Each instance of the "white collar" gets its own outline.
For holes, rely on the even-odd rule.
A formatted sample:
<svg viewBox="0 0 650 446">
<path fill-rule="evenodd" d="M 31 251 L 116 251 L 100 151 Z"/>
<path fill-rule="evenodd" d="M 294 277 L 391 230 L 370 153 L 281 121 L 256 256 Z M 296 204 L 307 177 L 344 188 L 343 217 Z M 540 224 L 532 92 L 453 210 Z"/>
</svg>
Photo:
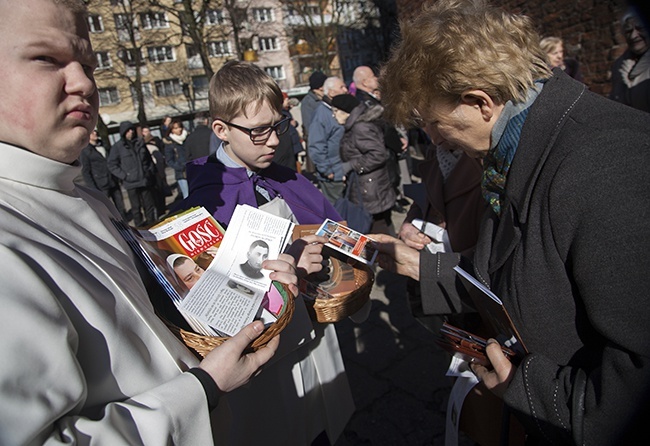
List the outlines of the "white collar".
<svg viewBox="0 0 650 446">
<path fill-rule="evenodd" d="M 74 181 L 81 173 L 81 165 L 78 160 L 71 164 L 61 163 L 16 146 L 0 142 L 0 178 L 30 185 L 41 188 L 70 192 L 76 187 Z"/>
</svg>

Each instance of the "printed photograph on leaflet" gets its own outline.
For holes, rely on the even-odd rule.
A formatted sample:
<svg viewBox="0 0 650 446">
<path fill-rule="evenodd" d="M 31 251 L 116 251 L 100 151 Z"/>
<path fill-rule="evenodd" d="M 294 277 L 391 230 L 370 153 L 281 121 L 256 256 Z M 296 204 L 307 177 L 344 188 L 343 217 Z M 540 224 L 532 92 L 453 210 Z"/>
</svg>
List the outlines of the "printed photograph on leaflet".
<svg viewBox="0 0 650 446">
<path fill-rule="evenodd" d="M 181 302 L 180 308 L 197 319 L 230 337 L 258 316 L 261 305 L 266 297 L 262 318 L 265 323 L 273 322 L 269 318 L 274 316 L 269 309 L 282 310 L 279 293 L 267 293 L 271 286 L 270 271 L 263 269 L 261 265 L 268 258 L 275 259 L 283 252 L 290 239 L 294 226 L 292 222 L 247 205 L 237 205 L 227 230 L 213 261 Z"/>
<path fill-rule="evenodd" d="M 300 292 L 308 299 L 327 299 L 345 296 L 354 291 L 364 284 L 357 280 L 356 270 L 365 268 L 364 263 L 357 260 L 346 253 L 336 250 L 332 247 L 326 246 L 322 250 L 323 259 L 323 270 L 310 274 L 299 280 Z M 295 225 L 293 233 L 294 241 L 306 236 L 318 233 L 321 228 L 322 224 L 310 224 L 306 225 Z"/>
<path fill-rule="evenodd" d="M 353 258 L 369 265 L 373 264 L 378 252 L 372 245 L 373 240 L 364 235 L 354 230 L 327 218 L 316 233 L 317 235 L 327 237 L 328 241 L 326 245 Z"/>
</svg>

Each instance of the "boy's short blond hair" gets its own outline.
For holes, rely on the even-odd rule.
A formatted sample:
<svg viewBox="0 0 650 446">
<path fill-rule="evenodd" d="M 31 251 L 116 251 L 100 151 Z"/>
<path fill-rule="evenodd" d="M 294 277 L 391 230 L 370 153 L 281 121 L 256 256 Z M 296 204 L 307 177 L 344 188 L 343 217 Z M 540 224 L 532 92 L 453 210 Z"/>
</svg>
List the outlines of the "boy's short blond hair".
<svg viewBox="0 0 650 446">
<path fill-rule="evenodd" d="M 209 97 L 210 113 L 213 119 L 218 119 L 229 121 L 240 115 L 246 116 L 246 109 L 252 102 L 260 107 L 266 102 L 279 113 L 281 113 L 283 101 L 282 91 L 272 77 L 260 68 L 252 63 L 232 60 L 226 63 L 210 80 L 209 91 Z"/>
</svg>

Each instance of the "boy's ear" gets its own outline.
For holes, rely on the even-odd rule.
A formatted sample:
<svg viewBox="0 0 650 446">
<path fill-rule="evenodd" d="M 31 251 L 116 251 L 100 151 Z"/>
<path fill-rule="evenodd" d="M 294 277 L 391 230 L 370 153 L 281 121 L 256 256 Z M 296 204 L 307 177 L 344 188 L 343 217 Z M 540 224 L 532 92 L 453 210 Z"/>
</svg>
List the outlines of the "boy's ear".
<svg viewBox="0 0 650 446">
<path fill-rule="evenodd" d="M 224 141 L 228 141 L 228 137 L 229 131 L 228 127 L 222 121 L 217 119 L 213 121 L 212 125 L 212 129 L 213 131 L 220 140 Z"/>
</svg>

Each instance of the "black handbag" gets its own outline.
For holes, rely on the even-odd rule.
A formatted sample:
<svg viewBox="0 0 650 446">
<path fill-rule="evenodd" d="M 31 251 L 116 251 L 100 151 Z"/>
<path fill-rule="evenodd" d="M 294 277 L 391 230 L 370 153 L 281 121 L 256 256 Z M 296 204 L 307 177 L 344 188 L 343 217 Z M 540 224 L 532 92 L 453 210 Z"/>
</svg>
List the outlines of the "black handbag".
<svg viewBox="0 0 650 446">
<path fill-rule="evenodd" d="M 367 234 L 371 229 L 373 222 L 373 215 L 365 209 L 362 203 L 357 204 L 352 202 L 349 197 L 352 182 L 360 183 L 359 182 L 356 172 L 352 172 L 348 177 L 347 185 L 346 186 L 344 196 L 340 198 L 335 202 L 334 206 L 340 215 L 347 223 L 348 227 L 362 234 Z"/>
</svg>

